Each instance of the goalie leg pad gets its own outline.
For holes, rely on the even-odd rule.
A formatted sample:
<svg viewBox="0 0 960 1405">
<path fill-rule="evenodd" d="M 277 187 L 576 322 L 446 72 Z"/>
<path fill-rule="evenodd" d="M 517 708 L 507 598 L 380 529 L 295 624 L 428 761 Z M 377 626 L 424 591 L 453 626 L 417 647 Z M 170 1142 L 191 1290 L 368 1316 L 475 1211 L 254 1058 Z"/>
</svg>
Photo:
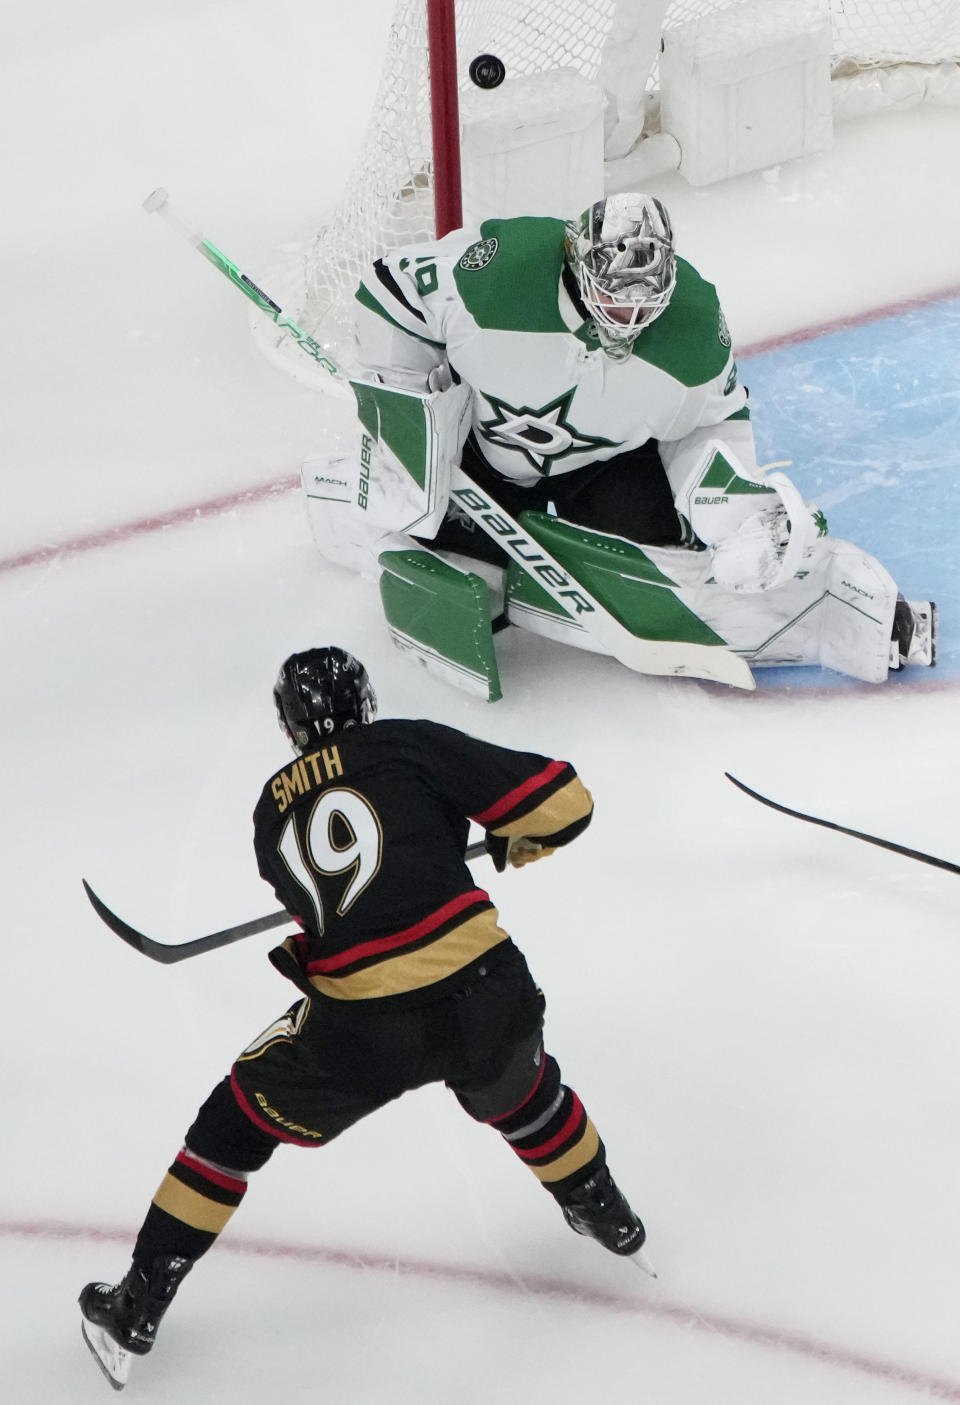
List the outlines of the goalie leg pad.
<svg viewBox="0 0 960 1405">
<path fill-rule="evenodd" d="M 824 665 L 868 682 L 886 681 L 890 664 L 890 644 L 898 592 L 893 579 L 880 563 L 852 544 L 834 539 L 822 542 L 823 580 L 827 593 L 821 634 L 820 661 Z"/>
<path fill-rule="evenodd" d="M 897 589 L 892 577 L 879 562 L 854 545 L 835 538 L 822 538 L 804 555 L 803 570 L 778 588 L 754 594 L 724 589 L 710 575 L 710 556 L 651 547 L 647 554 L 678 582 L 678 595 L 713 628 L 752 666 L 820 665 L 873 684 L 887 680 Z"/>
<path fill-rule="evenodd" d="M 451 684 L 492 702 L 502 697 L 491 622 L 490 592 L 486 583 L 478 574 L 462 571 L 428 550 L 385 551 L 378 559 L 382 568 L 379 591 L 391 639 L 400 650 L 414 656 L 432 673 Z"/>
<path fill-rule="evenodd" d="M 724 640 L 683 602 L 673 588 L 676 582 L 654 560 L 657 548 L 641 547 L 625 539 L 575 526 L 543 513 L 524 512 L 519 519 L 535 541 L 543 545 L 618 621 L 640 638 L 724 649 Z M 581 647 L 601 651 L 601 645 L 577 623 L 575 589 L 571 589 L 571 615 L 538 584 L 534 575 L 510 561 L 507 586 L 508 618 L 530 630 Z M 693 553 L 680 548 L 662 548 L 664 556 L 701 560 L 706 553 Z"/>
</svg>

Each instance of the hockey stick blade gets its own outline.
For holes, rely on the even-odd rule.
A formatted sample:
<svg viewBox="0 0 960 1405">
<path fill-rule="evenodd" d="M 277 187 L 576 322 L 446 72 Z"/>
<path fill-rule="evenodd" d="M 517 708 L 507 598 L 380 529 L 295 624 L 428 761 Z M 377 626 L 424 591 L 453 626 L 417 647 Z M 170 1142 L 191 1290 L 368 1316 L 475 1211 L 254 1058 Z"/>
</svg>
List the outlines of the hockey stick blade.
<svg viewBox="0 0 960 1405">
<path fill-rule="evenodd" d="M 758 793 L 726 771 L 725 777 L 742 791 L 764 805 L 792 817 L 854 837 L 871 844 L 955 874 L 960 874 L 960 865 L 896 843 L 873 836 L 846 826 L 793 809 L 772 800 Z"/>
<path fill-rule="evenodd" d="M 284 910 L 183 943 L 174 944 L 160 943 L 140 932 L 122 919 L 107 906 L 83 878 L 83 887 L 94 910 L 104 923 L 125 942 L 143 955 L 162 964 L 172 964 L 233 943 L 268 930 L 295 923 L 295 918 Z M 465 852 L 465 859 L 470 860 L 487 854 L 485 842 L 481 840 L 469 845 Z"/>
<path fill-rule="evenodd" d="M 290 914 L 283 910 L 185 943 L 169 944 L 158 942 L 135 929 L 109 909 L 84 879 L 83 886 L 91 905 L 104 923 L 127 944 L 148 957 L 163 964 L 171 964 L 230 944 L 261 932 L 295 922 Z"/>
</svg>

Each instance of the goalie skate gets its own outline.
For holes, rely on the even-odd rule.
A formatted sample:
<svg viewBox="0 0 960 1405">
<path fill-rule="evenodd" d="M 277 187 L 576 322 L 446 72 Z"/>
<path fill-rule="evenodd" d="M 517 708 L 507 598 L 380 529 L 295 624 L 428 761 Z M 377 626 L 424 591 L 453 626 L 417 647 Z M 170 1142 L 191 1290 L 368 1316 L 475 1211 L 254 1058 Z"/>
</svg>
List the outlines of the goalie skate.
<svg viewBox="0 0 960 1405">
<path fill-rule="evenodd" d="M 933 666 L 936 661 L 937 629 L 937 610 L 934 601 L 907 601 L 899 595 L 895 607 L 893 630 L 890 649 L 890 669 L 895 670 L 909 666 Z"/>
</svg>

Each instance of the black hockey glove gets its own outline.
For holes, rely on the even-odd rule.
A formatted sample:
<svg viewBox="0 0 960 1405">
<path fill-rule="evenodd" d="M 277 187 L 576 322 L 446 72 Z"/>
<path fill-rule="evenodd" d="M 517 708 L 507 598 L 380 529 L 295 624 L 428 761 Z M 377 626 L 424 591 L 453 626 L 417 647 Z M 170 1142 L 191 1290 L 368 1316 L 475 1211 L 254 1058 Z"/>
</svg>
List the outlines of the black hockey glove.
<svg viewBox="0 0 960 1405">
<path fill-rule="evenodd" d="M 498 874 L 505 871 L 510 843 L 510 836 L 499 836 L 488 831 L 485 836 L 485 848 L 491 859 Z"/>
</svg>

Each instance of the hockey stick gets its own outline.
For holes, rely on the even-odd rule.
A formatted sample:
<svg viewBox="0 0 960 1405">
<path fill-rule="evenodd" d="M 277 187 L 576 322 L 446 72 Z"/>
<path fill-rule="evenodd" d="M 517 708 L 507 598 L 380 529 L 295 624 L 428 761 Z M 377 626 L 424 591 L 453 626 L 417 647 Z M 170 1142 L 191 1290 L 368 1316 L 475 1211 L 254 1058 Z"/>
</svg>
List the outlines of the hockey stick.
<svg viewBox="0 0 960 1405">
<path fill-rule="evenodd" d="M 338 365 L 327 356 L 320 344 L 283 312 L 279 305 L 197 230 L 193 229 L 172 207 L 166 190 L 158 187 L 142 203 L 145 212 L 158 214 L 262 311 L 266 313 L 278 326 L 289 332 L 303 351 L 339 382 L 345 383 L 347 379 Z"/>
<path fill-rule="evenodd" d="M 152 960 L 165 964 L 172 964 L 231 944 L 258 933 L 294 923 L 295 919 L 285 910 L 222 930 L 184 943 L 174 944 L 161 943 L 136 930 L 112 911 L 83 878 L 83 887 L 90 902 L 99 917 L 111 930 L 129 945 Z M 469 861 L 487 853 L 485 841 L 481 840 L 467 846 L 464 857 Z"/>
<path fill-rule="evenodd" d="M 861 832 L 846 826 L 786 807 L 756 792 L 726 771 L 725 777 L 742 791 L 761 803 L 780 812 L 807 822 L 849 835 L 871 844 L 953 873 L 960 874 L 960 865 L 944 860 L 914 849 Z"/>
<path fill-rule="evenodd" d="M 452 473 L 452 498 L 564 611 L 576 625 L 596 637 L 606 651 L 633 670 L 644 674 L 699 677 L 747 689 L 756 687 L 751 671 L 743 659 L 726 647 L 642 638 L 634 634 L 524 530 L 502 507 L 488 499 L 460 466 Z M 342 368 L 329 358 L 318 343 L 280 310 L 280 306 L 217 248 L 173 209 L 166 189 L 158 188 L 143 201 L 144 210 L 159 215 L 263 312 L 294 337 L 299 347 L 325 369 L 335 382 L 346 388 L 353 384 Z"/>
<path fill-rule="evenodd" d="M 133 928 L 108 908 L 84 879 L 83 886 L 89 900 L 97 914 L 112 931 L 136 950 L 156 961 L 166 964 L 171 964 L 235 942 L 256 934 L 295 921 L 288 912 L 282 911 L 181 944 L 167 944 L 158 942 Z"/>
</svg>

